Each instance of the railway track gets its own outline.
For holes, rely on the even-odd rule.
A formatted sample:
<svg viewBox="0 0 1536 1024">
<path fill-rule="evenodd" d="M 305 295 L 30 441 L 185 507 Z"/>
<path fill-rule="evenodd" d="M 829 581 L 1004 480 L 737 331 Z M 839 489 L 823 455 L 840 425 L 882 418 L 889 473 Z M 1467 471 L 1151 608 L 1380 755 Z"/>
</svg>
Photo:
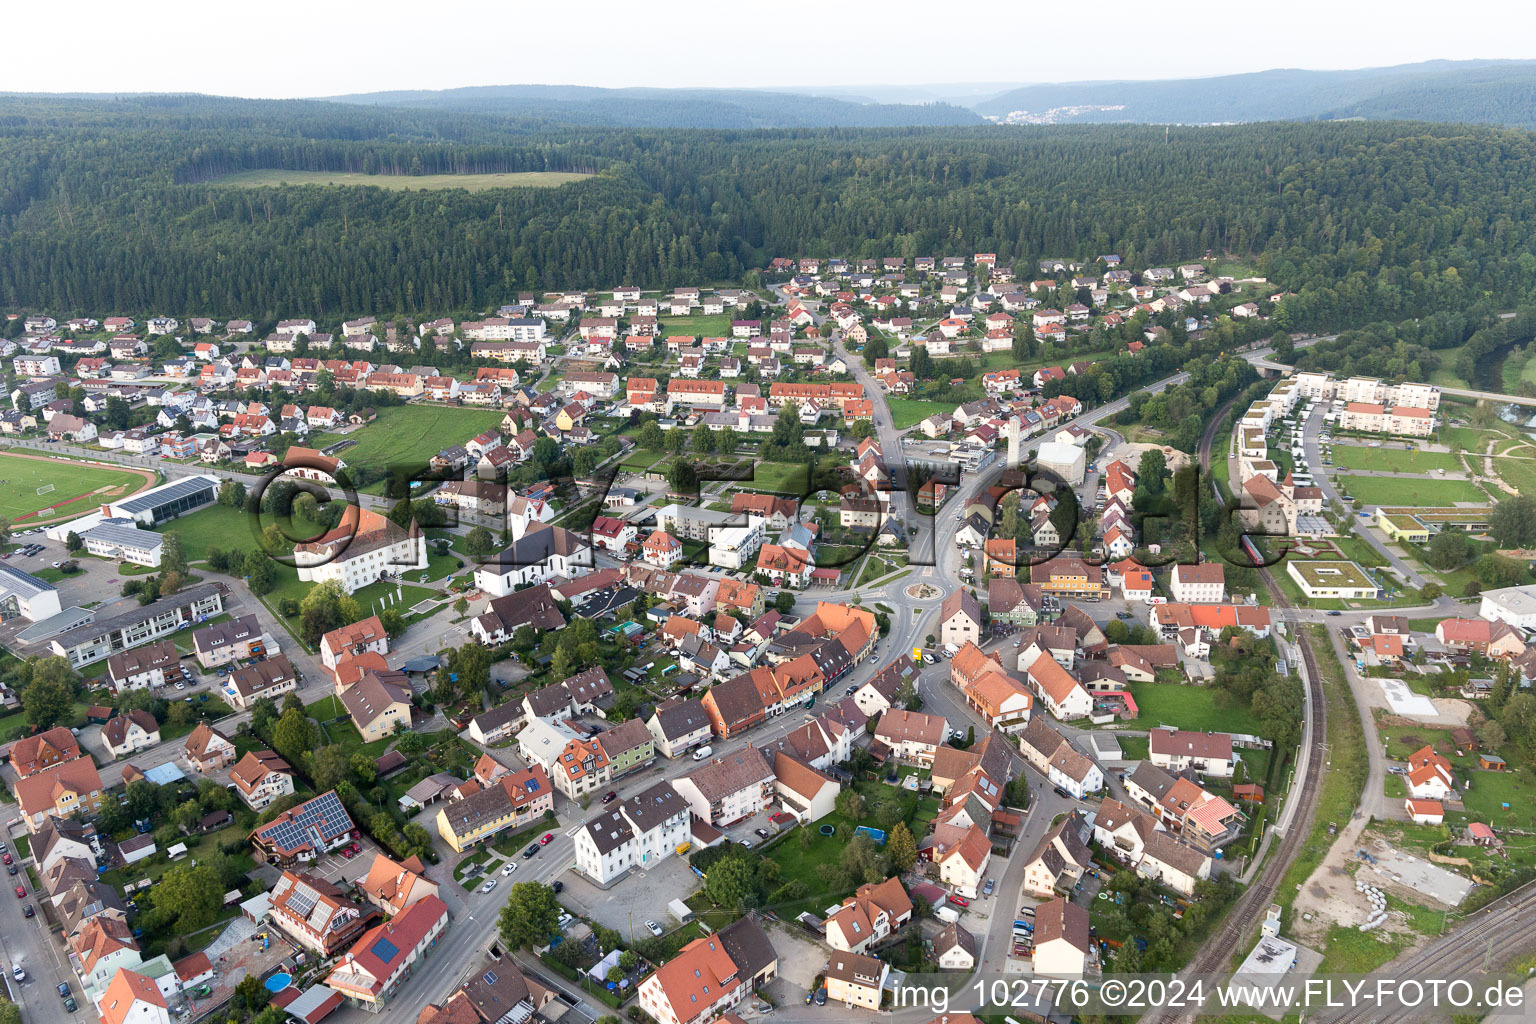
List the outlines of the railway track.
<svg viewBox="0 0 1536 1024">
<path fill-rule="evenodd" d="M 1417 952 L 1395 960 L 1370 976 L 1374 978 L 1423 979 L 1456 979 L 1472 981 L 1474 990 L 1479 989 L 1485 976 L 1483 968 L 1493 950 L 1515 948 L 1536 941 L 1536 883 L 1529 883 L 1467 919 L 1457 930 Z M 1331 1024 L 1419 1024 L 1430 1012 L 1425 1007 L 1385 1006 L 1372 1002 L 1321 1016 Z"/>
<path fill-rule="evenodd" d="M 1275 898 L 1279 886 L 1310 833 L 1316 810 L 1320 776 L 1325 766 L 1326 726 L 1326 704 L 1318 665 L 1307 634 L 1299 629 L 1295 637 L 1307 669 L 1309 728 L 1307 774 L 1294 780 L 1300 802 L 1290 826 L 1271 850 L 1258 876 L 1250 883 L 1218 927 L 1199 948 L 1183 972 L 1184 976 L 1225 974 L 1233 952 L 1243 947 L 1246 935 L 1256 927 Z M 1202 437 L 1197 451 L 1202 473 L 1209 473 L 1212 443 L 1218 426 L 1232 402 L 1217 412 Z M 1275 607 L 1293 607 L 1266 568 L 1258 571 Z M 1168 1010 L 1151 1012 L 1142 1019 L 1166 1024 L 1193 1019 L 1195 1015 Z M 1219 504 L 1222 498 L 1213 480 L 1212 485 Z"/>
</svg>

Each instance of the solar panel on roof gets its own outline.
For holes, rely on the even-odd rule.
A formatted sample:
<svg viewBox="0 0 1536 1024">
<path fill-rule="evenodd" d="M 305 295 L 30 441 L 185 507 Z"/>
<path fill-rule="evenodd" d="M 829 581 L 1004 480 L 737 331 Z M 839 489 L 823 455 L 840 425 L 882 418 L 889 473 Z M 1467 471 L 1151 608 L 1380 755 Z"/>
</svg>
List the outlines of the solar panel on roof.
<svg viewBox="0 0 1536 1024">
<path fill-rule="evenodd" d="M 484 982 L 488 985 L 494 986 L 497 982 L 498 978 L 494 971 L 487 971 L 483 976 Z"/>
<path fill-rule="evenodd" d="M 370 949 L 370 953 L 385 963 L 390 963 L 399 953 L 398 949 L 389 939 L 380 937 Z"/>
</svg>

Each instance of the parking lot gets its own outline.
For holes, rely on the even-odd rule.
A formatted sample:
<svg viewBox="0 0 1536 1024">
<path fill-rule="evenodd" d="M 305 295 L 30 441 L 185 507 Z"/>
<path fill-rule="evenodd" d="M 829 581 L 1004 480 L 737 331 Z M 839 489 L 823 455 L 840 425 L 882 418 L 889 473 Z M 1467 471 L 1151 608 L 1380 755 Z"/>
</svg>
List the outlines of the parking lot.
<svg viewBox="0 0 1536 1024">
<path fill-rule="evenodd" d="M 655 921 L 667 932 L 680 925 L 667 911 L 667 903 L 674 898 L 683 898 L 695 891 L 701 884 L 684 857 L 671 856 L 649 870 L 627 876 L 607 890 L 600 889 L 580 873 L 573 870 L 562 873 L 558 878 L 566 884 L 560 900 L 573 910 L 623 935 L 626 939 L 647 937 L 644 921 Z"/>
</svg>

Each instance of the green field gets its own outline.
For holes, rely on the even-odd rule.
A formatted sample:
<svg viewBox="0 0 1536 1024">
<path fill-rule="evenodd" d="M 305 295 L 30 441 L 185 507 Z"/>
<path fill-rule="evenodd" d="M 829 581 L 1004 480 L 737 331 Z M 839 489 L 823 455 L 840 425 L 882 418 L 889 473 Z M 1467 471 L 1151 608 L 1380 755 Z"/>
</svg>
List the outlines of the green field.
<svg viewBox="0 0 1536 1024">
<path fill-rule="evenodd" d="M 690 335 L 698 337 L 731 337 L 731 314 L 723 314 L 696 314 L 684 317 L 659 317 L 660 337 Z"/>
<path fill-rule="evenodd" d="M 1449 506 L 1458 502 L 1487 504 L 1490 500 L 1483 491 L 1469 481 L 1460 480 L 1375 477 L 1344 475 L 1336 480 L 1340 489 L 1365 505 L 1412 506 Z"/>
<path fill-rule="evenodd" d="M 345 464 L 386 470 L 394 466 L 421 466 L 442 449 L 465 441 L 484 431 L 498 427 L 505 413 L 495 410 L 458 408 L 449 406 L 404 405 L 381 408 L 375 421 L 346 435 L 322 434 L 310 439 L 312 448 L 323 448 L 344 439 L 356 440 L 357 444 L 335 453 Z"/>
<path fill-rule="evenodd" d="M 217 179 L 213 184 L 250 188 L 290 185 L 320 185 L 371 186 L 395 190 L 418 189 L 429 190 L 462 189 L 472 192 L 503 188 L 534 187 L 554 187 L 590 177 L 587 173 L 565 172 L 531 172 L 475 174 L 397 175 L 339 172 L 264 169 L 239 172 Z"/>
<path fill-rule="evenodd" d="M 956 404 L 903 398 L 889 397 L 886 400 L 896 429 L 901 430 L 915 425 L 935 413 L 952 414 Z"/>
<path fill-rule="evenodd" d="M 145 481 L 139 474 L 68 460 L 35 459 L 9 454 L 0 454 L 0 515 L 11 520 L 16 528 L 23 528 L 91 510 L 102 499 L 111 500 L 127 496 L 143 488 Z M 39 488 L 52 484 L 54 489 L 43 495 L 35 493 Z"/>
<path fill-rule="evenodd" d="M 735 482 L 731 486 L 732 490 L 778 493 L 801 498 L 805 497 L 810 483 L 810 466 L 805 463 L 785 463 L 750 460 L 752 472 L 750 479 Z"/>
<path fill-rule="evenodd" d="M 1138 706 L 1139 716 L 1126 727 L 1138 729 L 1151 728 L 1161 724 L 1196 731 L 1215 731 L 1248 734 L 1263 734 L 1259 720 L 1246 708 L 1217 706 L 1218 691 L 1212 688 L 1183 684 L 1133 683 L 1129 688 Z"/>
<path fill-rule="evenodd" d="M 1536 829 L 1536 806 L 1530 799 L 1527 780 L 1521 778 L 1521 773 L 1507 772 L 1477 771 L 1467 773 L 1463 801 L 1470 819 L 1484 822 L 1496 828 Z"/>
<path fill-rule="evenodd" d="M 1373 448 L 1361 446 L 1340 444 L 1333 447 L 1332 456 L 1335 466 L 1344 466 L 1354 470 L 1412 473 L 1426 473 L 1442 469 L 1448 472 L 1462 472 L 1463 468 L 1460 459 L 1452 453 L 1435 453 L 1387 448 Z"/>
</svg>

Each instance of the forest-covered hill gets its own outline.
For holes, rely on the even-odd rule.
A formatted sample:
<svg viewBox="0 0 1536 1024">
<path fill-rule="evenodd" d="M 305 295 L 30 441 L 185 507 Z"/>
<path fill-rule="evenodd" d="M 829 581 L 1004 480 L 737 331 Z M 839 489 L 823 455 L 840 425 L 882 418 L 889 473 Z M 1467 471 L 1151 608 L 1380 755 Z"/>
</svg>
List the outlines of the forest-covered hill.
<svg viewBox="0 0 1536 1024">
<path fill-rule="evenodd" d="M 1388 122 L 1288 123 L 1183 130 L 1165 143 L 1162 128 L 1119 126 L 716 132 L 561 127 L 476 114 L 321 103 L 154 97 L 107 101 L 0 97 L 0 306 L 87 313 L 265 316 L 484 311 L 522 290 L 631 281 L 651 286 L 733 279 L 775 255 L 915 256 L 997 251 L 1005 261 L 1118 252 L 1134 267 L 1230 252 L 1298 295 L 1283 305 L 1282 325 L 1336 327 L 1524 300 L 1536 284 L 1536 139 L 1522 131 Z M 221 175 L 260 168 L 412 173 L 568 170 L 596 172 L 594 177 L 553 189 L 411 191 L 319 186 L 236 189 L 218 183 Z"/>
<path fill-rule="evenodd" d="M 981 113 L 999 118 L 1016 111 L 1059 111 L 1058 121 L 1205 124 L 1273 120 L 1364 118 L 1480 123 L 1536 128 L 1536 61 L 1436 61 L 1392 67 L 1334 71 L 1283 69 L 1215 77 L 1153 81 L 1078 82 L 1028 86 L 1010 90 L 973 106 Z"/>
</svg>

